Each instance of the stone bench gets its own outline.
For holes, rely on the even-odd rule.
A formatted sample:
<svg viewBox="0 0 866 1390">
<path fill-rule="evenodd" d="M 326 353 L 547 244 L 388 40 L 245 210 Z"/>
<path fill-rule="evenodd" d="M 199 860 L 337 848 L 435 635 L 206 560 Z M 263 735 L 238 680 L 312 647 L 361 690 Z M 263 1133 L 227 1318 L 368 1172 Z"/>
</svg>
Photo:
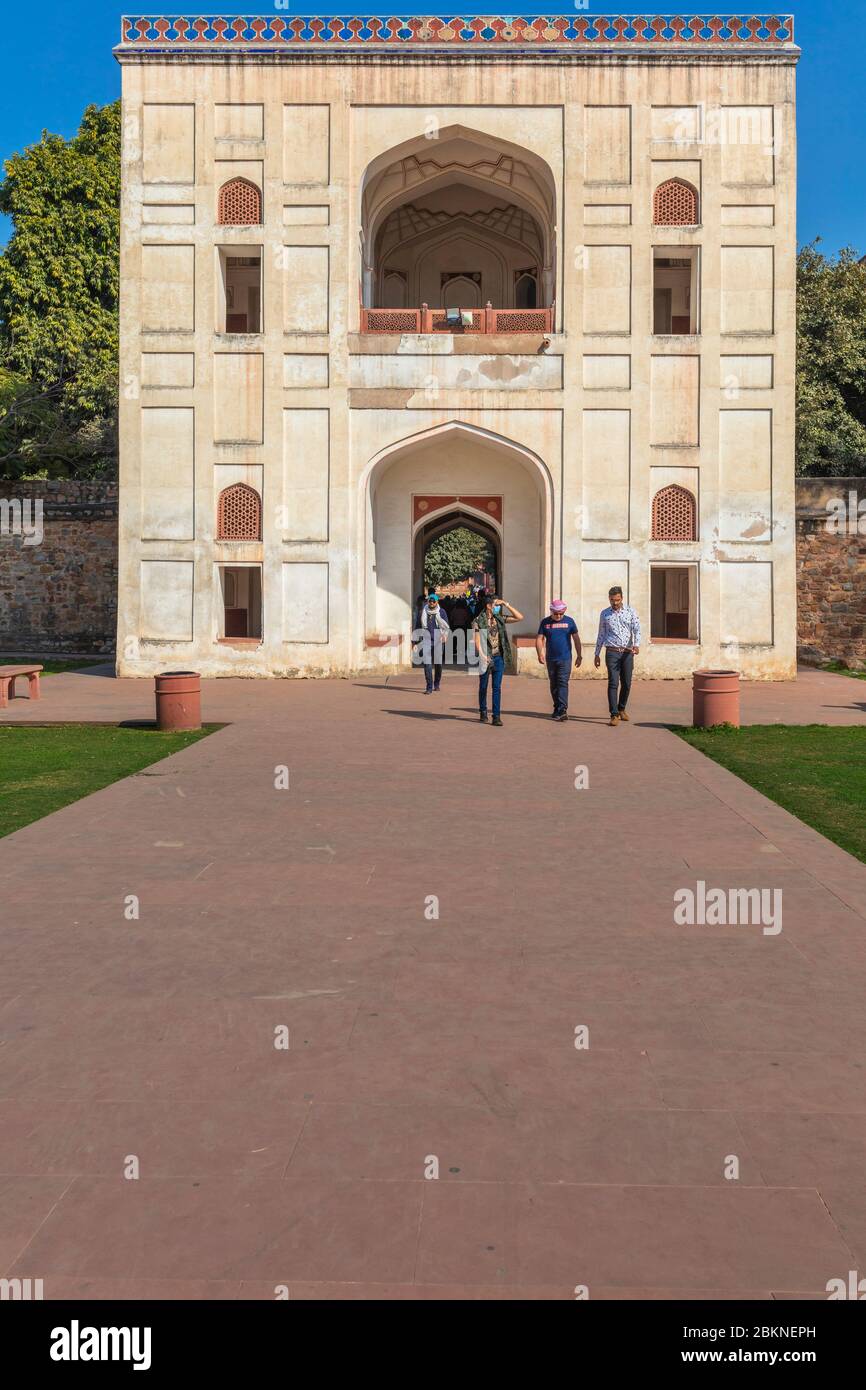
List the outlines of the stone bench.
<svg viewBox="0 0 866 1390">
<path fill-rule="evenodd" d="M 15 698 L 15 682 L 18 677 L 27 676 L 29 684 L 29 696 L 31 700 L 38 700 L 40 696 L 39 677 L 43 667 L 39 665 L 6 665 L 0 667 L 0 708 L 6 708 L 10 698 Z"/>
</svg>

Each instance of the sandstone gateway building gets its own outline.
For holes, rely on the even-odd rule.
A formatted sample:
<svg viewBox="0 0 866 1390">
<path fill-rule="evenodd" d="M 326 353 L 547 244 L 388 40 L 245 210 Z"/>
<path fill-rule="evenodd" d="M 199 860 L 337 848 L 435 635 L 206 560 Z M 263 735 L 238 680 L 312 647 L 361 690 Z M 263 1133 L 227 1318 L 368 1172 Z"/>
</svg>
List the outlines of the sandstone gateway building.
<svg viewBox="0 0 866 1390">
<path fill-rule="evenodd" d="M 335 675 L 405 666 L 413 604 L 430 540 L 461 523 L 492 543 L 501 589 L 523 613 L 521 664 L 538 671 L 530 638 L 551 597 L 563 595 L 589 639 L 611 584 L 619 583 L 646 623 L 641 670 L 651 676 L 684 676 L 700 665 L 735 666 L 750 677 L 791 677 L 795 668 L 794 383 L 795 343 L 795 44 L 791 17 L 593 17 L 543 19 L 210 17 L 125 19 L 117 55 L 123 69 L 121 512 L 118 671 L 129 676 L 191 666 L 206 674 Z"/>
</svg>

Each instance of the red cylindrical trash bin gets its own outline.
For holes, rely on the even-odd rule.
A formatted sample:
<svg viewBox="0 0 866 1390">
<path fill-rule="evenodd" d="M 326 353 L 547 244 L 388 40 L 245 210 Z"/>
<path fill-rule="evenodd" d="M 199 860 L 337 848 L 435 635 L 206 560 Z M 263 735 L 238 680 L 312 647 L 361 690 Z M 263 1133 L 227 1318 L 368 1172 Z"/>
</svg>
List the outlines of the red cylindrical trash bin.
<svg viewBox="0 0 866 1390">
<path fill-rule="evenodd" d="M 740 723 L 739 691 L 740 679 L 738 671 L 726 670 L 699 669 L 693 673 L 693 726 L 698 727 L 710 727 L 721 724 L 728 724 L 739 727 Z"/>
<path fill-rule="evenodd" d="M 200 673 L 175 671 L 155 676 L 156 723 L 160 730 L 169 731 L 198 730 L 201 726 Z"/>
</svg>

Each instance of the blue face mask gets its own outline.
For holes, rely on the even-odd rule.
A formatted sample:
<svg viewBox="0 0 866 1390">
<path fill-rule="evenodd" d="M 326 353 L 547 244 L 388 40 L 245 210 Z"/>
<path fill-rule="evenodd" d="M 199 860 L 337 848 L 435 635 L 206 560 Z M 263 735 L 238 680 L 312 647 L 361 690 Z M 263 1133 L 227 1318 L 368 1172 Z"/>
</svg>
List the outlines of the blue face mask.
<svg viewBox="0 0 866 1390">
<path fill-rule="evenodd" d="M 495 615 L 501 614 L 501 605 L 497 604 L 493 606 L 493 611 Z"/>
</svg>

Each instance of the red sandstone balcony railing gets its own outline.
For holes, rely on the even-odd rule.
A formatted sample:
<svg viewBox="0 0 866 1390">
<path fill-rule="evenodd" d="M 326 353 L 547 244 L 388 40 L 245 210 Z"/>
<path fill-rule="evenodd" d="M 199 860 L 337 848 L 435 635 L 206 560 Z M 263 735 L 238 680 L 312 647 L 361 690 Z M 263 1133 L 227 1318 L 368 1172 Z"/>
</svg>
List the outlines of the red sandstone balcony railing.
<svg viewBox="0 0 866 1390">
<path fill-rule="evenodd" d="M 372 334 L 430 334 L 440 332 L 460 334 L 513 334 L 517 333 L 548 334 L 553 332 L 554 308 L 518 309 L 496 309 L 488 302 L 486 307 L 458 311 L 461 319 L 458 323 L 449 323 L 446 309 L 430 309 L 426 303 L 418 309 L 361 308 L 361 332 Z M 471 323 L 463 323 L 464 316 L 471 316 Z"/>
<path fill-rule="evenodd" d="M 794 15 L 744 15 L 725 16 L 640 15 L 507 17 L 413 16 L 393 17 L 235 16 L 127 16 L 122 19 L 122 45 L 199 48 L 203 45 L 276 48 L 314 44 L 335 48 L 365 46 L 399 48 L 408 45 L 446 46 L 452 50 L 481 47 L 530 46 L 536 48 L 576 45 L 590 51 L 627 44 L 658 49 L 675 46 L 690 48 L 724 44 L 745 51 L 794 44 Z"/>
</svg>

